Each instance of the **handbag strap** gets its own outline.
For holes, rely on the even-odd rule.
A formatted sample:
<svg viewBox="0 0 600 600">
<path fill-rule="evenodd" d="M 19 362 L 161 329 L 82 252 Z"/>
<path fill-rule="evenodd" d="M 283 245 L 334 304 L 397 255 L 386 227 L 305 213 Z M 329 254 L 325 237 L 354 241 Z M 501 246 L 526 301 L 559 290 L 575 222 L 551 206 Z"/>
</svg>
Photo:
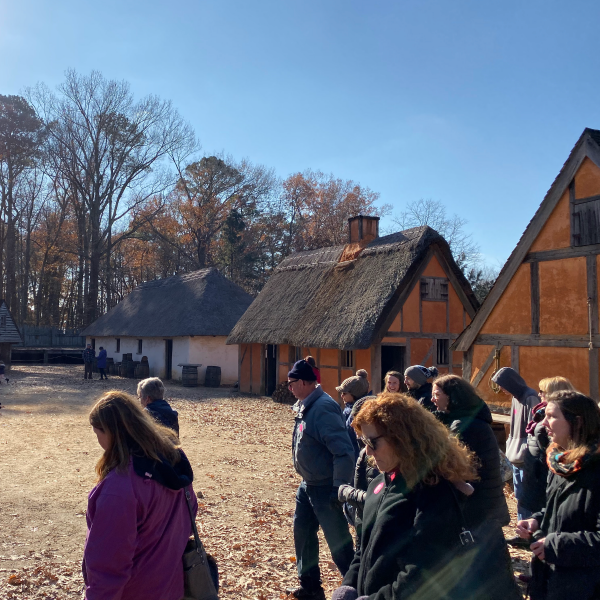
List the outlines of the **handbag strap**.
<svg viewBox="0 0 600 600">
<path fill-rule="evenodd" d="M 186 502 L 188 507 L 192 528 L 196 545 L 196 551 L 200 554 L 202 554 L 203 546 L 199 536 L 193 512 L 191 505 L 191 497 L 190 493 L 187 488 L 185 491 Z"/>
<path fill-rule="evenodd" d="M 455 487 L 452 482 L 448 481 L 454 501 L 457 507 L 459 513 L 461 529 L 464 531 L 466 530 L 466 521 L 462 507 L 459 501 L 457 496 Z"/>
</svg>

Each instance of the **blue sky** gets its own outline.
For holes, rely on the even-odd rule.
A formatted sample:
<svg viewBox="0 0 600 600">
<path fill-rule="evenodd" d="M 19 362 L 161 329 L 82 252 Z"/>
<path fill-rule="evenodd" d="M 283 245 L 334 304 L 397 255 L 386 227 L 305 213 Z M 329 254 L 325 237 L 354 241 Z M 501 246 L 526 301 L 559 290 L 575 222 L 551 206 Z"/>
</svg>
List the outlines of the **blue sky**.
<svg viewBox="0 0 600 600">
<path fill-rule="evenodd" d="M 128 80 L 137 96 L 153 93 L 172 100 L 184 117 L 192 123 L 207 153 L 222 151 L 272 167 L 280 177 L 309 168 L 353 179 L 381 194 L 381 201 L 392 204 L 397 213 L 410 201 L 428 197 L 443 202 L 449 211 L 464 216 L 487 261 L 497 265 L 507 258 L 585 126 L 600 129 L 600 56 L 597 31 L 600 18 L 599 1 L 505 0 L 498 2 L 451 0 L 265 0 L 165 1 L 0 0 L 0 94 L 15 94 L 41 80 L 53 87 L 61 82 L 67 67 L 86 73 L 96 68 L 109 78 Z"/>
</svg>

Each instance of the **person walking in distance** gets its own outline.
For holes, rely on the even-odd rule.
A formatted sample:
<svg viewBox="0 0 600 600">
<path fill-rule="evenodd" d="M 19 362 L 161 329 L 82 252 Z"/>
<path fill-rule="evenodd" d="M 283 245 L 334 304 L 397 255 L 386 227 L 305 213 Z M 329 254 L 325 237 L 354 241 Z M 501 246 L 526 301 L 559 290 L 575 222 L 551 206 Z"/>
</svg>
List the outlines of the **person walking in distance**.
<svg viewBox="0 0 600 600">
<path fill-rule="evenodd" d="M 100 379 L 108 379 L 105 371 L 107 364 L 107 351 L 100 345 L 98 357 L 97 365 L 100 375 Z"/>
<path fill-rule="evenodd" d="M 353 542 L 338 497 L 338 487 L 351 482 L 354 469 L 354 452 L 342 416 L 340 405 L 318 385 L 312 367 L 304 360 L 297 361 L 288 374 L 288 386 L 293 395 L 298 399 L 292 443 L 294 467 L 303 479 L 297 491 L 293 530 L 299 586 L 295 588 L 288 588 L 285 592 L 300 600 L 326 600 L 320 575 L 318 530 L 321 526 L 335 563 L 342 575 L 346 574 L 354 555 Z"/>
<path fill-rule="evenodd" d="M 82 355 L 84 362 L 84 379 L 93 379 L 92 375 L 93 367 L 93 361 L 95 357 L 95 351 L 90 343 L 88 343 L 85 350 L 83 351 Z"/>
</svg>

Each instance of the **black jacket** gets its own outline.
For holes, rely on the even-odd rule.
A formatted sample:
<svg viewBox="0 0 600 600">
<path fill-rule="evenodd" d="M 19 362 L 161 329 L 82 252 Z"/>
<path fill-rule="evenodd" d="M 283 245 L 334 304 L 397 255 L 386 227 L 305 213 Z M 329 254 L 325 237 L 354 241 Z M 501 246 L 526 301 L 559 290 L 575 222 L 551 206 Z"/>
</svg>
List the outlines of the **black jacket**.
<svg viewBox="0 0 600 600">
<path fill-rule="evenodd" d="M 522 490 L 521 497 L 519 501 L 521 505 L 534 513 L 539 512 L 543 509 L 546 503 L 546 489 L 548 478 L 548 467 L 546 461 L 546 451 L 549 445 L 549 439 L 545 428 L 540 422 L 536 426 L 533 434 L 528 434 L 527 439 L 527 451 L 524 456 Z"/>
<path fill-rule="evenodd" d="M 533 579 L 530 586 L 531 600 L 563 600 L 568 597 L 578 600 L 600 599 L 600 457 L 584 465 L 583 469 L 568 477 L 562 477 L 554 474 L 550 475 L 547 490 L 547 504 L 544 512 L 532 515 L 540 524 L 541 533 L 538 537 L 544 537 L 545 563 L 534 558 L 532 562 L 532 571 Z"/>
<path fill-rule="evenodd" d="M 510 516 L 503 490 L 504 484 L 501 474 L 499 448 L 496 438 L 491 427 L 492 416 L 487 404 L 483 403 L 480 409 L 470 416 L 466 413 L 443 413 L 438 411 L 434 413 L 471 451 L 475 453 L 480 463 L 478 470 L 479 480 L 471 483 L 475 492 L 466 500 L 465 513 L 465 518 L 469 527 L 476 527 L 488 520 L 495 519 L 504 527 L 510 523 Z"/>
<path fill-rule="evenodd" d="M 407 394 L 419 402 L 423 407 L 432 412 L 436 411 L 436 405 L 432 401 L 432 383 L 428 382 L 416 389 L 409 389 Z"/>
<path fill-rule="evenodd" d="M 146 406 L 145 408 L 157 422 L 173 430 L 179 437 L 179 430 L 178 415 L 177 411 L 173 410 L 167 401 L 160 399 L 162 400 L 155 400 Z"/>
<path fill-rule="evenodd" d="M 369 484 L 363 517 L 363 527 L 360 546 L 342 583 L 356 588 L 359 595 L 367 595 L 372 600 L 395 600 L 407 598 L 435 575 L 437 566 L 445 562 L 457 546 L 461 529 L 458 508 L 448 482 L 443 481 L 433 486 L 418 485 L 408 493 L 403 479 L 399 474 L 392 482 L 387 474 L 381 474 Z M 438 597 L 432 593 L 426 596 L 432 600 Z"/>
</svg>

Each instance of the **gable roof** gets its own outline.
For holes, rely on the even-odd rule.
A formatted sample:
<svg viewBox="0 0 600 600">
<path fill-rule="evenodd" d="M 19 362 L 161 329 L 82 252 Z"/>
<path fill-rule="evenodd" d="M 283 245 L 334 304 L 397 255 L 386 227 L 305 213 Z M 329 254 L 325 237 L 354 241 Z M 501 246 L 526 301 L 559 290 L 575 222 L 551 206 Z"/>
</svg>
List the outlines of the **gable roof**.
<svg viewBox="0 0 600 600">
<path fill-rule="evenodd" d="M 523 262 L 533 243 L 568 187 L 585 158 L 587 157 L 600 167 L 600 131 L 586 128 L 575 145 L 570 154 L 539 207 L 501 271 L 493 286 L 473 320 L 466 328 L 452 346 L 452 350 L 467 351 L 471 346 L 519 267 Z"/>
<path fill-rule="evenodd" d="M 22 343 L 22 338 L 20 332 L 16 324 L 4 299 L 0 299 L 0 339 L 0 343 Z M 6 317 L 6 325 L 2 326 L 3 319 L 1 317 Z"/>
<path fill-rule="evenodd" d="M 239 286 L 227 279 L 214 268 L 209 268 L 190 273 L 144 283 L 136 288 L 116 306 L 85 329 L 81 334 L 87 336 L 111 336 L 158 337 L 228 335 L 237 321 L 252 302 L 252 297 Z"/>
<path fill-rule="evenodd" d="M 281 262 L 262 291 L 233 329 L 227 343 L 289 344 L 296 346 L 347 349 L 368 348 L 387 327 L 427 263 L 426 259 L 434 252 L 447 267 L 454 284 L 472 316 L 479 305 L 468 283 L 452 257 L 448 244 L 438 233 L 425 225 L 372 240 L 354 260 L 338 262 L 345 248 L 343 245 L 296 253 Z"/>
</svg>

